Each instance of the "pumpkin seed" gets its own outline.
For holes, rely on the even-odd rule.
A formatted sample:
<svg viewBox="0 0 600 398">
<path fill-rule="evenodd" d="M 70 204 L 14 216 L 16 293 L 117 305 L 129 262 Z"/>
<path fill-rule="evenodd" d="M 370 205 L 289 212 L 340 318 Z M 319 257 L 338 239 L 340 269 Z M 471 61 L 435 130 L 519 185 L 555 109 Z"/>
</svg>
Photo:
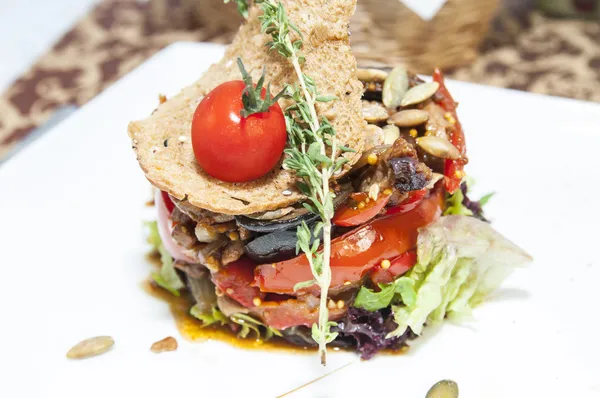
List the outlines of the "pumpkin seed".
<svg viewBox="0 0 600 398">
<path fill-rule="evenodd" d="M 384 130 L 378 126 L 372 124 L 368 124 L 365 129 L 364 133 L 365 139 L 365 150 L 368 150 L 372 148 L 383 144 L 385 135 Z"/>
<path fill-rule="evenodd" d="M 451 380 L 441 380 L 432 386 L 427 393 L 426 398 L 459 398 L 459 391 L 457 383 Z"/>
<path fill-rule="evenodd" d="M 382 91 L 382 100 L 384 105 L 389 108 L 397 108 L 401 103 L 403 98 L 409 89 L 409 79 L 407 70 L 401 67 L 395 67 L 390 73 L 384 83 Z"/>
<path fill-rule="evenodd" d="M 67 353 L 67 357 L 71 359 L 81 359 L 99 355 L 109 350 L 114 344 L 114 340 L 109 336 L 98 336 L 91 338 L 87 339 L 80 342 L 71 348 Z"/>
<path fill-rule="evenodd" d="M 384 136 L 384 142 L 382 142 L 386 145 L 393 145 L 395 141 L 399 138 L 400 134 L 400 130 L 397 126 L 393 125 L 387 125 L 383 128 Z"/>
<path fill-rule="evenodd" d="M 439 88 L 439 83 L 435 82 L 428 82 L 416 86 L 407 91 L 402 100 L 400 105 L 404 107 L 417 104 L 423 102 L 431 97 L 436 93 Z"/>
<path fill-rule="evenodd" d="M 151 352 L 158 353 L 177 350 L 176 349 L 178 348 L 178 344 L 176 339 L 170 336 L 163 339 L 152 344 L 151 348 Z"/>
<path fill-rule="evenodd" d="M 379 195 L 380 189 L 379 185 L 375 183 L 374 185 L 373 183 L 369 189 L 368 196 L 371 200 L 377 201 Z"/>
<path fill-rule="evenodd" d="M 401 111 L 393 115 L 388 121 L 388 123 L 392 123 L 399 127 L 412 127 L 417 126 L 426 122 L 429 118 L 429 112 L 418 109 L 410 109 Z"/>
<path fill-rule="evenodd" d="M 369 123 L 378 123 L 383 122 L 387 120 L 389 116 L 388 112 L 384 106 L 381 103 L 372 101 L 362 101 L 362 110 L 363 118 Z"/>
<path fill-rule="evenodd" d="M 369 68 L 363 69 L 359 68 L 356 73 L 358 79 L 364 82 L 381 82 L 385 81 L 388 76 L 388 72 L 378 69 Z"/>
<path fill-rule="evenodd" d="M 439 158 L 455 160 L 461 157 L 461 155 L 457 148 L 453 145 L 446 139 L 434 136 L 424 136 L 416 139 L 417 144 L 426 152 L 429 154 Z"/>
</svg>

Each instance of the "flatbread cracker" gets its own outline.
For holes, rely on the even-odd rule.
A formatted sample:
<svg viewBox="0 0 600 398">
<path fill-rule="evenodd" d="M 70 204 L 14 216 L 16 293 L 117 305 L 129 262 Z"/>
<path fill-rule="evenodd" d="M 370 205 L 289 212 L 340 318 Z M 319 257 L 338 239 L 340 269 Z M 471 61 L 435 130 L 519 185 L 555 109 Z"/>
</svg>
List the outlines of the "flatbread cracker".
<svg viewBox="0 0 600 398">
<path fill-rule="evenodd" d="M 274 51 L 269 51 L 265 45 L 271 38 L 260 31 L 260 9 L 253 5 L 247 22 L 243 25 L 221 61 L 210 68 L 199 81 L 185 88 L 176 96 L 164 103 L 147 119 L 129 123 L 129 134 L 140 165 L 149 181 L 158 188 L 181 200 L 186 200 L 192 205 L 218 213 L 239 215 L 277 209 L 299 201 L 303 198 L 296 188 L 296 179 L 293 172 L 282 169 L 280 165 L 259 180 L 245 183 L 230 183 L 221 181 L 206 174 L 195 160 L 190 137 L 193 112 L 204 95 L 223 82 L 242 79 L 235 59 L 240 56 L 255 82 L 260 76 L 264 65 L 267 71 L 266 81 L 271 82 L 273 94 L 278 92 L 284 83 L 293 83 L 297 80 L 289 61 Z M 318 115 L 327 117 L 335 129 L 340 143 L 357 151 L 345 154 L 349 161 L 347 168 L 359 159 L 365 146 L 363 133 L 365 125 L 361 111 L 362 85 L 356 77 L 356 60 L 352 54 L 348 39 L 348 25 L 355 8 L 356 0 L 281 0 L 290 18 L 302 32 L 304 41 L 303 55 L 307 58 L 302 70 L 314 79 L 321 95 L 336 95 L 340 100 L 317 104 Z"/>
</svg>

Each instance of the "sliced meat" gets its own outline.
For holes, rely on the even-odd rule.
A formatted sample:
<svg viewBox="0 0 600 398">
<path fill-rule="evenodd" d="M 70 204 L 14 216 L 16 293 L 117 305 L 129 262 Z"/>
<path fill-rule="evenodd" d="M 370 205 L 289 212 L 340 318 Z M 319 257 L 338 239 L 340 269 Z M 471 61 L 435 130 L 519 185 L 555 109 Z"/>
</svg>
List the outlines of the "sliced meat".
<svg viewBox="0 0 600 398">
<path fill-rule="evenodd" d="M 171 218 L 174 223 L 189 225 L 192 225 L 196 222 L 191 218 L 184 212 L 179 209 L 176 205 L 171 213 Z"/>
<path fill-rule="evenodd" d="M 193 205 L 186 200 L 178 200 L 177 198 L 170 196 L 171 200 L 175 205 L 176 209 L 188 216 L 191 219 L 196 222 L 200 222 L 208 224 L 222 223 L 232 221 L 234 216 L 223 214 L 217 213 L 202 209 Z"/>
<path fill-rule="evenodd" d="M 207 269 L 204 265 L 200 264 L 190 264 L 186 262 L 180 261 L 174 261 L 174 267 L 179 270 L 185 273 L 188 277 L 193 278 L 198 278 L 203 276 Z"/>
<path fill-rule="evenodd" d="M 178 223 L 174 227 L 171 233 L 171 236 L 176 243 L 180 246 L 186 249 L 192 249 L 198 242 L 192 228 L 191 230 L 189 225 Z"/>
<path fill-rule="evenodd" d="M 252 308 L 250 313 L 257 316 L 267 325 L 279 330 L 297 326 L 311 326 L 318 322 L 319 310 L 318 305 L 314 306 L 310 305 L 307 301 L 296 299 L 288 299 L 288 300 L 277 302 L 263 302 L 260 306 Z M 343 308 L 338 308 L 336 302 L 329 310 L 329 319 L 333 321 L 341 319 L 346 312 L 347 308 L 345 304 Z"/>
<path fill-rule="evenodd" d="M 374 165 L 366 169 L 360 177 L 359 190 L 363 192 L 369 192 L 373 184 L 377 184 L 381 192 L 388 188 L 395 188 L 402 193 L 421 189 L 426 186 L 431 178 L 431 170 L 423 163 L 418 160 L 416 148 L 401 137 L 395 141 L 393 145 L 378 156 L 378 162 Z"/>
<path fill-rule="evenodd" d="M 231 263 L 240 259 L 244 254 L 244 244 L 239 240 L 235 240 L 237 241 L 232 241 L 227 244 L 223 250 L 221 257 L 221 265 L 225 266 Z"/>
<path fill-rule="evenodd" d="M 247 314 L 251 311 L 249 309 L 244 307 L 234 300 L 225 295 L 217 296 L 217 304 L 220 310 L 226 317 L 230 317 L 231 315 L 240 314 Z"/>
</svg>

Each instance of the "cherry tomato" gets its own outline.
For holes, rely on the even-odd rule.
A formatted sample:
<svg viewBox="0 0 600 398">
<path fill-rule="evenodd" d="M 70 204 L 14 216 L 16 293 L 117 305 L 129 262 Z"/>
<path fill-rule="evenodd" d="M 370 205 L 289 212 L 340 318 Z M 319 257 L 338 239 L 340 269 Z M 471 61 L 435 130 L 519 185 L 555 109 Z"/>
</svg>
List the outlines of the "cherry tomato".
<svg viewBox="0 0 600 398">
<path fill-rule="evenodd" d="M 391 262 L 390 267 L 386 269 L 382 268 L 380 264 L 374 267 L 371 273 L 370 278 L 374 284 L 385 283 L 389 283 L 395 280 L 399 276 L 405 273 L 409 270 L 416 264 L 417 256 L 415 250 L 411 250 L 389 261 Z"/>
<path fill-rule="evenodd" d="M 444 170 L 446 190 L 450 193 L 454 193 L 460 186 L 464 174 L 463 170 L 466 163 L 466 146 L 464 132 L 461 124 L 458 118 L 456 110 L 458 104 L 454 100 L 444 83 L 444 77 L 441 71 L 436 68 L 433 76 L 433 80 L 439 83 L 440 87 L 438 91 L 438 98 L 437 102 L 445 111 L 450 113 L 456 122 L 453 130 L 450 130 L 450 142 L 458 149 L 462 156 L 459 160 L 446 160 Z"/>
<path fill-rule="evenodd" d="M 192 145 L 196 159 L 205 172 L 220 180 L 230 182 L 245 182 L 257 179 L 269 173 L 281 158 L 287 139 L 286 126 L 283 112 L 277 103 L 273 104 L 267 112 L 253 114 L 244 119 L 239 113 L 243 109 L 242 96 L 245 86 L 244 81 L 230 81 L 220 85 L 210 92 L 199 104 L 194 114 L 192 122 Z M 263 89 L 262 96 L 267 92 Z"/>
<path fill-rule="evenodd" d="M 399 204 L 393 207 L 387 209 L 386 215 L 399 214 L 407 212 L 416 208 L 426 195 L 428 191 L 427 189 L 423 189 L 416 191 L 411 191 L 406 199 Z"/>
<path fill-rule="evenodd" d="M 376 201 L 374 200 L 368 200 L 368 194 L 364 193 L 353 193 L 350 201 L 340 206 L 336 212 L 332 220 L 333 224 L 344 227 L 361 225 L 370 220 L 380 213 L 389 201 L 390 195 L 379 195 Z"/>
<path fill-rule="evenodd" d="M 227 265 L 212 275 L 212 279 L 215 285 L 225 294 L 246 307 L 255 307 L 254 299 L 258 298 L 262 300 L 265 296 L 257 287 L 250 286 L 254 278 L 254 271 L 256 264 L 246 257 L 243 257 L 238 260 Z"/>
<path fill-rule="evenodd" d="M 395 258 L 416 246 L 419 228 L 427 225 L 436 220 L 441 215 L 443 203 L 443 196 L 441 190 L 437 190 L 424 200 L 412 211 L 376 219 L 342 236 L 332 240 L 330 264 L 332 273 L 331 288 L 341 287 L 344 283 L 358 281 L 369 271 L 383 260 Z M 305 254 L 279 263 L 259 265 L 255 270 L 254 285 L 258 286 L 261 291 L 288 294 L 296 294 L 293 289 L 297 283 L 313 279 L 312 273 Z M 314 285 L 301 291 L 319 294 L 319 287 Z"/>
</svg>

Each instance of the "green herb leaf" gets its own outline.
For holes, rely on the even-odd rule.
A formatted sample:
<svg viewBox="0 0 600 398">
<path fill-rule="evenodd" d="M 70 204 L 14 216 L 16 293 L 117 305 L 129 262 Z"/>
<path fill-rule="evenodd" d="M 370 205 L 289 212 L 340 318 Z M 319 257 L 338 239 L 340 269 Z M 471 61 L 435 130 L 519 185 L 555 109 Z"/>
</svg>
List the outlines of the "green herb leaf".
<svg viewBox="0 0 600 398">
<path fill-rule="evenodd" d="M 318 344 L 322 363 L 325 364 L 326 344 L 334 339 L 337 334 L 330 332 L 331 324 L 328 320 L 329 314 L 327 307 L 328 290 L 331 280 L 330 258 L 324 258 L 323 252 L 318 252 L 320 241 L 316 238 L 311 244 L 311 236 L 316 237 L 323 233 L 324 251 L 329 253 L 330 247 L 331 219 L 333 215 L 333 201 L 329 186 L 333 173 L 343 165 L 337 158 L 340 150 L 335 145 L 335 131 L 327 119 L 317 117 L 315 102 L 335 100 L 330 96 L 320 96 L 314 80 L 300 69 L 305 59 L 300 52 L 303 46 L 300 30 L 289 19 L 282 4 L 273 0 L 256 0 L 261 7 L 263 13 L 260 17 L 262 31 L 271 36 L 271 40 L 266 46 L 287 58 L 294 68 L 298 82 L 285 85 L 285 97 L 294 101 L 285 111 L 286 126 L 288 134 L 288 147 L 285 151 L 284 167 L 294 171 L 301 181 L 298 185 L 299 189 L 307 198 L 303 206 L 311 212 L 320 215 L 321 221 L 312 233 L 304 222 L 297 230 L 297 252 L 301 251 L 305 253 L 314 277 L 314 282 L 319 285 L 321 292 L 318 325 L 313 325 L 313 337 Z"/>
<path fill-rule="evenodd" d="M 316 101 L 321 102 L 329 102 L 335 100 L 339 99 L 338 98 L 337 96 L 332 95 L 330 96 L 318 96 L 316 97 Z"/>
<path fill-rule="evenodd" d="M 495 192 L 490 192 L 492 193 L 489 193 L 480 198 L 479 203 L 481 207 L 485 206 L 488 202 L 495 194 Z"/>
<path fill-rule="evenodd" d="M 296 283 L 293 288 L 294 292 L 314 285 L 317 283 L 313 278 L 313 280 L 305 281 Z"/>
</svg>

